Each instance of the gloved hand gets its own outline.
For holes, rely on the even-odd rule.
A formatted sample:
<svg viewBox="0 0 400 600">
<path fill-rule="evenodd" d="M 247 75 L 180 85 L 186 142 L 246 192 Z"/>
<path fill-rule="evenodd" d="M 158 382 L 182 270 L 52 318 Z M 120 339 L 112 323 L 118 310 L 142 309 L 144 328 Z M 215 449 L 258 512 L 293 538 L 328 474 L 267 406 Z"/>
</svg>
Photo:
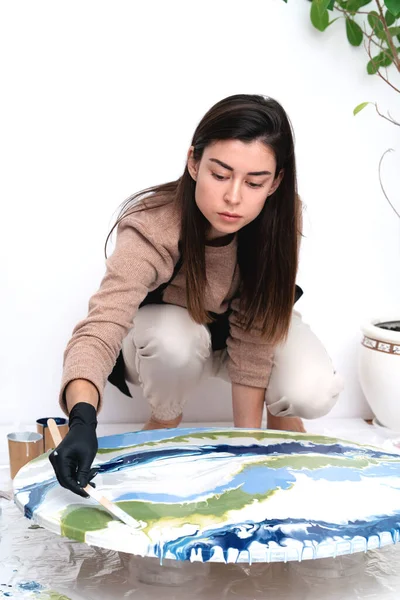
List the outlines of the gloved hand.
<svg viewBox="0 0 400 600">
<path fill-rule="evenodd" d="M 98 443 L 96 433 L 97 422 L 96 409 L 92 405 L 85 402 L 79 402 L 72 409 L 69 416 L 69 431 L 58 447 L 49 455 L 49 459 L 53 467 L 60 485 L 83 497 L 88 497 L 88 495 L 83 489 L 97 473 L 97 469 L 91 469 L 92 463 L 96 455 L 98 448 Z"/>
</svg>

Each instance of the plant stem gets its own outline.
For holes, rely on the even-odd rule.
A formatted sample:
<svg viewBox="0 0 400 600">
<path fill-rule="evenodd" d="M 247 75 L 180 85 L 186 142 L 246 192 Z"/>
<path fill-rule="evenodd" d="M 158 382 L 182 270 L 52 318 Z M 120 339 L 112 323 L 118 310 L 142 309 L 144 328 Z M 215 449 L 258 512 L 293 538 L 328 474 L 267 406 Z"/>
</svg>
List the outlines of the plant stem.
<svg viewBox="0 0 400 600">
<path fill-rule="evenodd" d="M 394 86 L 388 79 L 383 76 L 379 70 L 378 70 L 376 74 L 391 87 L 397 92 L 400 93 L 400 89 Z"/>
<path fill-rule="evenodd" d="M 377 103 L 375 103 L 375 107 L 378 114 L 380 116 L 391 123 L 397 126 L 400 126 L 400 123 L 398 122 L 388 113 L 389 115 L 388 117 L 381 113 L 378 108 Z"/>
<path fill-rule="evenodd" d="M 376 73 L 380 78 L 384 81 L 397 92 L 400 93 L 400 90 L 391 83 L 388 78 L 383 76 L 379 69 L 378 69 Z M 371 53 L 371 49 L 372 35 L 368 35 L 366 36 L 369 42 L 367 47 L 366 45 L 364 46 L 367 53 L 372 62 L 374 58 Z"/>
<path fill-rule="evenodd" d="M 343 13 L 348 17 L 350 18 L 354 16 L 353 14 L 349 12 L 344 9 L 337 6 L 335 6 L 335 9 Z M 356 14 L 367 15 L 370 13 L 363 11 L 357 11 Z"/>
<path fill-rule="evenodd" d="M 377 47 L 378 47 L 382 54 L 391 59 L 392 59 L 392 55 L 387 51 L 385 49 L 382 44 L 377 43 L 373 38 L 373 34 L 369 34 L 364 27 L 363 30 L 365 37 Z"/>
<path fill-rule="evenodd" d="M 393 39 L 388 29 L 379 0 L 375 0 L 380 14 L 380 19 L 384 28 L 392 54 L 388 53 L 384 48 L 373 39 L 374 33 L 372 28 L 372 34 L 368 34 L 364 26 L 363 31 L 369 42 L 368 47 L 364 46 L 364 47 L 371 61 L 373 61 L 373 57 L 371 53 L 370 47 L 372 43 L 378 47 L 384 55 L 391 58 L 397 70 L 400 72 L 400 60 L 398 56 L 396 47 L 394 46 Z M 378 76 L 397 92 L 400 93 L 400 90 L 390 82 L 388 78 L 383 76 L 379 69 L 375 72 Z M 346 10 L 336 5 L 335 9 L 344 14 L 348 18 L 355 17 Z M 356 14 L 367 15 L 370 13 L 363 11 L 357 11 Z"/>
<path fill-rule="evenodd" d="M 390 148 L 385 151 L 381 157 L 379 164 L 379 179 L 382 191 L 386 199 L 393 210 L 399 219 L 400 219 L 400 215 L 389 199 L 387 195 L 383 186 L 381 175 L 381 166 L 383 159 L 388 152 L 392 152 L 394 150 Z"/>
<path fill-rule="evenodd" d="M 388 27 L 384 16 L 382 7 L 379 0 L 375 0 L 379 11 L 381 21 L 386 34 L 387 40 L 392 53 L 393 62 L 395 65 L 397 70 L 400 72 L 400 61 L 397 50 L 393 41 L 393 38 L 390 32 Z"/>
</svg>

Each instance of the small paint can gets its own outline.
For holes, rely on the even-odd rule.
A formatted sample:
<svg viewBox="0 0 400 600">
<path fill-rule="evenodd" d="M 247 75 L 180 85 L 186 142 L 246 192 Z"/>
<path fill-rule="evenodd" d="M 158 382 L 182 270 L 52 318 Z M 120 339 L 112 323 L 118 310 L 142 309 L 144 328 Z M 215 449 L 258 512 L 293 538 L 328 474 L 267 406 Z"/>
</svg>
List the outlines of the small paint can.
<svg viewBox="0 0 400 600">
<path fill-rule="evenodd" d="M 32 432 L 15 432 L 7 434 L 9 452 L 10 468 L 10 474 L 12 480 L 20 469 L 29 462 L 43 453 L 43 437 L 40 433 Z"/>
<path fill-rule="evenodd" d="M 36 421 L 37 431 L 39 433 L 43 436 L 43 453 L 48 451 L 54 449 L 54 445 L 50 431 L 48 427 L 48 419 L 53 418 L 55 422 L 58 427 L 61 437 L 64 438 L 69 430 L 68 421 L 66 418 L 56 417 L 48 417 L 46 418 L 41 418 Z"/>
</svg>

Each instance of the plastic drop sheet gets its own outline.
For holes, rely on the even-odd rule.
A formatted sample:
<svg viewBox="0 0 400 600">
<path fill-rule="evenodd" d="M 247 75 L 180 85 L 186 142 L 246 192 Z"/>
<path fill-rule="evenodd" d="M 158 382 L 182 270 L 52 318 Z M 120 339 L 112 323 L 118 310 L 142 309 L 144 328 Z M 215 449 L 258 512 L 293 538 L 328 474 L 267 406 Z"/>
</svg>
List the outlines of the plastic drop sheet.
<svg viewBox="0 0 400 600">
<path fill-rule="evenodd" d="M 400 596 L 400 544 L 353 555 L 292 563 L 256 564 L 252 566 L 178 562 L 168 561 L 161 567 L 158 560 L 138 557 L 105 550 L 62 538 L 35 525 L 23 517 L 12 501 L 1 498 L 0 503 L 0 598 L 47 600 L 113 599 L 118 598 L 178 600 L 226 600 L 290 599 L 303 600 L 355 600 L 362 599 L 397 600 Z"/>
</svg>

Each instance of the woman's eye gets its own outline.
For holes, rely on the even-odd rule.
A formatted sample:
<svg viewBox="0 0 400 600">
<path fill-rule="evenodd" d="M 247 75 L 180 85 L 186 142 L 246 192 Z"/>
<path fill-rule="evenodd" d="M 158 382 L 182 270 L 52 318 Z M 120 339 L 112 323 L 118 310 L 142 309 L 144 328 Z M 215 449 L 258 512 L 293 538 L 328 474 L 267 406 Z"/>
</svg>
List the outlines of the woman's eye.
<svg viewBox="0 0 400 600">
<path fill-rule="evenodd" d="M 227 178 L 219 174 L 212 172 L 212 175 L 216 180 L 221 181 L 225 180 Z M 252 182 L 247 182 L 249 186 L 250 187 L 254 189 L 263 187 L 263 184 L 256 184 Z"/>
<path fill-rule="evenodd" d="M 221 175 L 217 174 L 213 172 L 212 171 L 212 176 L 219 181 L 221 181 L 225 178 Z"/>
</svg>

